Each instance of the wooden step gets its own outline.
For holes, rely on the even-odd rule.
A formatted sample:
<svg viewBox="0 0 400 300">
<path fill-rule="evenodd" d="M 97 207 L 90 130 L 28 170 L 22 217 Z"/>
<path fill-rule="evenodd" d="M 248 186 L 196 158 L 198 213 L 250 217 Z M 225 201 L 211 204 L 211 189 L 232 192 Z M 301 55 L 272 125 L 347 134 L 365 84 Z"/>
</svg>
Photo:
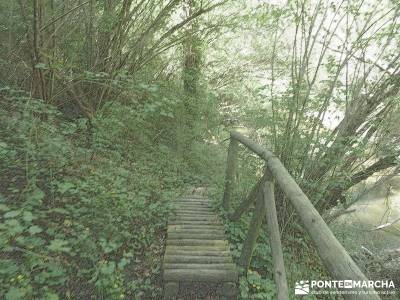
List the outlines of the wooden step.
<svg viewBox="0 0 400 300">
<path fill-rule="evenodd" d="M 167 263 L 200 263 L 204 264 L 221 263 L 231 263 L 233 259 L 229 256 L 199 256 L 191 255 L 187 256 L 179 255 L 165 255 L 164 258 L 164 262 Z"/>
<path fill-rule="evenodd" d="M 221 225 L 197 225 L 185 224 L 183 225 L 170 225 L 169 224 L 168 229 L 176 229 L 174 230 L 186 229 L 191 230 L 189 229 L 196 230 L 220 230 L 225 231 L 225 228 Z"/>
<path fill-rule="evenodd" d="M 200 234 L 203 235 L 221 235 L 224 239 L 224 231 L 219 229 L 220 230 L 204 229 L 168 229 L 167 233 L 168 235 L 171 234 L 175 233 L 192 235 L 192 236 Z"/>
<path fill-rule="evenodd" d="M 208 214 L 196 213 L 191 214 L 185 213 L 176 213 L 170 217 L 170 219 L 179 218 L 212 218 L 218 220 L 218 217 L 213 214 L 206 213 Z"/>
<path fill-rule="evenodd" d="M 178 215 L 195 216 L 199 215 L 204 216 L 215 216 L 215 213 L 214 213 L 210 211 L 204 211 L 186 210 L 176 210 L 176 212 L 172 215 Z"/>
<path fill-rule="evenodd" d="M 212 202 L 212 201 L 202 198 L 180 198 L 182 199 L 178 199 L 172 202 L 177 202 L 194 203 L 204 203 L 211 204 Z"/>
<path fill-rule="evenodd" d="M 215 213 L 210 209 L 202 207 L 184 206 L 185 207 L 175 208 L 175 212 L 186 212 L 184 211 L 191 212 L 202 212 Z"/>
<path fill-rule="evenodd" d="M 173 220 L 169 221 L 169 224 L 174 225 L 191 225 L 189 224 L 196 225 L 222 225 L 220 221 L 218 220 L 213 221 L 211 220 L 207 221 L 195 220 Z"/>
<path fill-rule="evenodd" d="M 218 219 L 218 217 L 210 212 L 200 211 L 196 211 L 186 212 L 176 211 L 176 213 L 171 215 L 170 220 L 171 218 L 182 217 L 194 218 L 199 217 L 206 217 L 211 218 Z"/>
<path fill-rule="evenodd" d="M 212 212 L 212 208 L 205 205 L 191 204 L 175 204 L 174 206 L 176 210 L 189 210 L 191 211 L 196 210 L 200 210 Z"/>
<path fill-rule="evenodd" d="M 211 269 L 193 269 L 195 270 L 187 269 L 165 269 L 164 272 L 164 281 L 193 282 L 197 281 L 218 282 L 235 282 L 237 279 L 237 271 L 228 269 L 219 270 Z"/>
<path fill-rule="evenodd" d="M 232 263 L 226 263 L 204 264 L 190 263 L 192 264 L 184 263 L 167 263 L 163 265 L 163 269 L 193 269 L 191 270 L 206 269 L 227 270 L 231 270 L 236 271 L 236 266 Z"/>
<path fill-rule="evenodd" d="M 226 250 L 219 250 L 210 248 L 209 250 L 192 250 L 176 249 L 170 248 L 166 250 L 165 255 L 168 256 L 172 255 L 187 256 L 215 256 L 217 257 L 230 256 L 230 252 Z"/>
<path fill-rule="evenodd" d="M 214 203 L 208 200 L 196 199 L 179 199 L 177 200 L 171 202 L 174 203 L 189 203 L 187 204 L 193 203 L 197 203 L 210 205 Z"/>
<path fill-rule="evenodd" d="M 193 195 L 190 194 L 186 195 L 179 199 L 202 199 L 209 200 L 209 199 L 203 196 L 199 195 L 191 194 Z"/>
<path fill-rule="evenodd" d="M 192 215 L 194 216 L 175 216 L 169 220 L 173 222 L 174 220 L 181 221 L 187 221 L 185 220 L 194 221 L 219 221 L 217 217 L 215 216 L 198 216 Z"/>
<path fill-rule="evenodd" d="M 210 200 L 202 198 L 190 198 L 184 197 L 186 198 L 183 198 L 175 200 L 175 202 L 185 202 L 189 203 L 193 202 L 204 203 L 213 203 Z"/>
<path fill-rule="evenodd" d="M 185 233 L 181 233 L 175 232 L 177 233 L 171 233 L 168 235 L 168 239 L 175 240 L 185 240 L 189 239 L 200 240 L 224 240 L 225 236 L 222 234 L 197 234 Z"/>
<path fill-rule="evenodd" d="M 182 239 L 168 240 L 167 238 L 167 246 L 170 245 L 178 245 L 184 246 L 182 245 L 191 246 L 199 246 L 197 245 L 206 246 L 227 246 L 228 242 L 225 240 L 211 240 L 201 239 L 203 240 L 195 239 Z"/>
<path fill-rule="evenodd" d="M 179 250 L 186 251 L 220 251 L 222 252 L 229 251 L 229 249 L 228 245 L 203 245 L 199 244 L 201 245 L 168 245 L 166 248 L 166 252 L 169 251 L 181 251 Z"/>
</svg>

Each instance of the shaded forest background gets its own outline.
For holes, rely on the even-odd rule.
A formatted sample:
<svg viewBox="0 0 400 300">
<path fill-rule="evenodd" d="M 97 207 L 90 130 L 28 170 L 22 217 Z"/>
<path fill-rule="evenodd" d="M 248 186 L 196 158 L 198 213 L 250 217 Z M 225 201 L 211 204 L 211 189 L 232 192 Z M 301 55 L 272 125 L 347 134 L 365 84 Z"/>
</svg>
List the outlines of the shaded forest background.
<svg viewBox="0 0 400 300">
<path fill-rule="evenodd" d="M 219 205 L 222 195 L 228 131 L 239 128 L 254 140 L 275 152 L 323 216 L 331 220 L 358 200 L 353 191 L 374 176 L 379 184 L 399 172 L 400 111 L 399 17 L 400 3 L 396 0 L 316 1 L 101 0 L 48 0 L 14 1 L 0 0 L 0 252 L 0 299 L 159 299 L 161 294 L 160 269 L 170 202 L 189 185 L 207 185 L 211 195 Z M 278 189 L 277 198 L 279 219 L 292 283 L 302 278 L 327 276 L 283 194 Z M 275 289 L 272 279 L 270 250 L 264 233 L 258 241 L 250 271 L 239 280 L 242 299 L 274 299 Z M 236 205 L 249 192 L 262 173 L 262 164 L 243 149 L 236 179 Z M 237 223 L 226 222 L 234 256 L 238 258 L 252 211 Z M 384 276 L 375 269 L 369 276 Z"/>
</svg>

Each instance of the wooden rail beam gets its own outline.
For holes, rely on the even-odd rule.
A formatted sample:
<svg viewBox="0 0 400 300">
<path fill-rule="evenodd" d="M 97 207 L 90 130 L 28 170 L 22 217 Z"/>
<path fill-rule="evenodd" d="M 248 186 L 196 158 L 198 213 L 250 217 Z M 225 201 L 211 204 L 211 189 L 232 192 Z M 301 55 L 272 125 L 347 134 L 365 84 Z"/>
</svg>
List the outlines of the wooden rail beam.
<svg viewBox="0 0 400 300">
<path fill-rule="evenodd" d="M 240 204 L 236 209 L 228 218 L 232 221 L 238 221 L 242 214 L 248 210 L 250 206 L 254 203 L 257 198 L 258 193 L 262 185 L 265 180 L 264 175 L 263 177 L 259 179 L 257 183 L 253 186 L 250 192 L 247 196 Z"/>
<path fill-rule="evenodd" d="M 266 149 L 254 142 L 248 138 L 237 132 L 233 131 L 232 133 L 231 131 L 231 139 L 235 139 L 259 156 L 260 158 L 265 159 L 265 155 L 270 156 L 274 156 L 274 154 L 270 151 Z"/>
</svg>

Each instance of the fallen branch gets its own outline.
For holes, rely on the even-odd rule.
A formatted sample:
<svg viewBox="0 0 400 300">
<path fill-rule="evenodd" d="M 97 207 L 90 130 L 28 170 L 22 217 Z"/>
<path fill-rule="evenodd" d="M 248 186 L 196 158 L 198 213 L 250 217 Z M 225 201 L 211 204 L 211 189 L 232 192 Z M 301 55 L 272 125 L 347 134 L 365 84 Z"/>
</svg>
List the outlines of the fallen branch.
<svg viewBox="0 0 400 300">
<path fill-rule="evenodd" d="M 336 219 L 340 216 L 346 214 L 351 213 L 356 211 L 356 209 L 353 209 L 347 210 L 347 208 L 343 210 L 341 210 L 329 216 L 327 216 L 326 220 L 325 220 L 328 224 L 335 220 Z"/>
<path fill-rule="evenodd" d="M 384 229 L 394 225 L 396 223 L 400 221 L 400 218 L 395 219 L 394 221 L 384 224 L 378 226 L 370 230 L 370 231 L 374 231 Z"/>
</svg>

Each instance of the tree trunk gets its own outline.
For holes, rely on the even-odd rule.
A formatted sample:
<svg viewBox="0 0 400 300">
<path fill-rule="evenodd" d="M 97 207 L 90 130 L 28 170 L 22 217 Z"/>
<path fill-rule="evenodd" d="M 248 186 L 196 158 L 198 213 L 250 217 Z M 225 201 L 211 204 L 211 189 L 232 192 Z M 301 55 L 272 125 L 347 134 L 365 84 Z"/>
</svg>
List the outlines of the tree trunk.
<svg viewBox="0 0 400 300">
<path fill-rule="evenodd" d="M 179 110 L 177 126 L 177 152 L 180 157 L 184 156 L 185 152 L 190 151 L 192 141 L 194 136 L 195 136 L 194 127 L 195 122 L 199 117 L 197 113 L 197 103 L 198 89 L 201 70 L 201 59 L 202 55 L 201 50 L 201 41 L 197 35 L 196 37 L 196 31 L 198 30 L 199 26 L 197 19 L 193 19 L 189 24 L 187 31 L 186 39 L 183 46 L 184 50 L 183 56 L 184 56 L 182 76 L 185 96 Z M 197 4 L 195 0 L 186 0 L 187 18 L 191 18 L 195 12 Z"/>
<path fill-rule="evenodd" d="M 33 42 L 32 65 L 33 70 L 32 93 L 33 97 L 42 99 L 46 101 L 47 100 L 46 89 L 43 67 L 41 66 L 42 36 L 40 32 L 40 28 L 42 27 L 42 21 L 44 9 L 42 0 L 34 0 L 33 3 Z"/>
</svg>

